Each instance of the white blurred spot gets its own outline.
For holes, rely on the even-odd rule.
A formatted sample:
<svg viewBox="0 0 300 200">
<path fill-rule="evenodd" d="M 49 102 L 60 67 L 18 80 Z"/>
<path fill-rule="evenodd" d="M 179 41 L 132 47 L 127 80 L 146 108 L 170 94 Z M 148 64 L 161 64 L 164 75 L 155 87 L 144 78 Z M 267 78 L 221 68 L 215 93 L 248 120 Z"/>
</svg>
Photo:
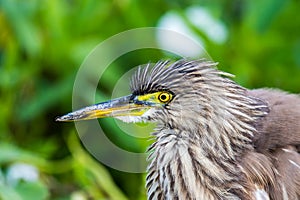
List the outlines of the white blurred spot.
<svg viewBox="0 0 300 200">
<path fill-rule="evenodd" d="M 196 6 L 198 7 L 191 7 L 186 10 L 186 14 L 188 18 L 194 26 L 195 26 L 200 30 L 205 33 L 210 40 L 218 44 L 222 44 L 226 41 L 228 36 L 228 32 L 224 24 L 219 20 L 214 19 L 208 10 L 202 7 Z"/>
<path fill-rule="evenodd" d="M 7 173 L 7 183 L 14 186 L 16 185 L 22 180 L 29 182 L 33 182 L 38 180 L 39 176 L 39 172 L 38 172 L 37 168 L 31 165 L 22 163 L 16 163 L 9 167 Z"/>
<path fill-rule="evenodd" d="M 188 28 L 182 18 L 176 13 L 171 11 L 164 15 L 160 20 L 157 27 L 161 28 L 168 29 L 179 33 L 190 39 L 194 40 L 195 42 L 199 44 L 199 46 L 193 45 L 194 46 L 188 45 L 187 45 L 186 41 L 182 39 L 176 38 L 176 35 L 170 35 L 169 32 L 161 32 L 161 31 L 157 33 L 157 37 L 158 43 L 162 49 L 171 49 L 175 52 L 179 52 L 182 56 L 189 57 L 198 57 L 204 53 L 203 49 L 200 47 L 204 47 L 204 44 L 202 40 L 193 32 Z"/>
<path fill-rule="evenodd" d="M 177 32 L 186 36 L 186 37 L 194 41 L 199 45 L 191 45 L 185 40 L 181 38 L 176 37 L 175 35 L 171 35 L 167 32 L 159 31 L 157 33 L 157 39 L 158 43 L 162 49 L 174 49 L 174 52 L 179 52 L 182 56 L 195 58 L 196 57 L 200 57 L 207 54 L 205 50 L 205 44 L 203 40 L 200 35 L 196 35 L 198 34 L 190 28 L 180 14 L 174 11 L 170 11 L 165 14 L 158 22 L 158 27 L 161 28 L 171 30 Z M 217 44 L 221 44 L 225 42 L 228 36 L 228 32 L 224 24 L 220 21 L 213 18 L 207 9 L 197 6 L 188 8 L 185 12 L 185 16 L 190 23 L 191 23 L 202 32 L 213 42 Z"/>
<path fill-rule="evenodd" d="M 71 200 L 84 200 L 88 199 L 84 193 L 80 191 L 76 191 L 72 193 L 71 196 Z"/>
</svg>

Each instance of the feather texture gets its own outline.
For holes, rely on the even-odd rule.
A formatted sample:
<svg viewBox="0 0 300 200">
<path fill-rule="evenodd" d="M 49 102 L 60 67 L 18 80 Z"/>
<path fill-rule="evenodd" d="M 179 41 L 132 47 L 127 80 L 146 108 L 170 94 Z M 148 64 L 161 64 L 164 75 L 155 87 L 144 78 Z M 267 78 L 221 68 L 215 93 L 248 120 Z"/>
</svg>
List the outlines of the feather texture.
<svg viewBox="0 0 300 200">
<path fill-rule="evenodd" d="M 252 90 L 247 90 L 228 78 L 232 75 L 216 70 L 216 63 L 201 60 L 195 61 L 180 60 L 174 63 L 166 61 L 159 62 L 151 70 L 149 66 L 143 69 L 139 69 L 131 81 L 131 88 L 134 95 L 145 94 L 164 90 L 172 92 L 174 99 L 164 107 L 151 112 L 147 118 L 151 121 L 158 121 L 158 127 L 153 134 L 155 141 L 149 149 L 150 154 L 147 181 L 147 187 L 148 199 L 203 199 L 207 200 L 222 199 L 270 199 L 274 200 L 300 199 L 300 158 L 299 154 L 300 138 L 300 97 L 277 90 L 266 89 Z"/>
</svg>

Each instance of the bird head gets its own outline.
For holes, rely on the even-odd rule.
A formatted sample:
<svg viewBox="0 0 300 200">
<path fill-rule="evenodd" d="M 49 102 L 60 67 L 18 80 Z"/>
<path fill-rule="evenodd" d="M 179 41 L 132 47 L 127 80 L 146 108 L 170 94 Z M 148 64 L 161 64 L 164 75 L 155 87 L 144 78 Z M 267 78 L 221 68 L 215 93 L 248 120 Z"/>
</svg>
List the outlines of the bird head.
<svg viewBox="0 0 300 200">
<path fill-rule="evenodd" d="M 57 118 L 57 121 L 72 121 L 85 120 L 97 118 L 113 117 L 121 120 L 125 122 L 139 122 L 143 121 L 148 122 L 157 121 L 171 128 L 177 128 L 185 130 L 197 130 L 195 126 L 207 126 L 208 121 L 212 121 L 213 116 L 223 116 L 228 118 L 235 114 L 230 112 L 229 108 L 242 110 L 245 106 L 235 105 L 235 94 L 241 101 L 246 100 L 245 95 L 245 90 L 229 79 L 223 77 L 231 75 L 216 69 L 216 63 L 202 60 L 192 61 L 181 60 L 171 63 L 167 61 L 159 62 L 152 68 L 149 65 L 143 68 L 139 68 L 132 78 L 130 86 L 132 91 L 130 95 L 105 102 L 86 107 Z M 213 120 L 218 122 L 218 119 Z"/>
</svg>

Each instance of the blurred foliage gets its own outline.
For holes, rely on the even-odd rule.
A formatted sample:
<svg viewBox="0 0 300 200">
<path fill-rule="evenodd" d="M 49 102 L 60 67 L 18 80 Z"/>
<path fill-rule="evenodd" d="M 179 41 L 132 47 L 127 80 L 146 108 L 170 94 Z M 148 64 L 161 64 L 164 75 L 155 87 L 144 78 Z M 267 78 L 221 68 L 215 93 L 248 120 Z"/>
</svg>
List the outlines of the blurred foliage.
<svg viewBox="0 0 300 200">
<path fill-rule="evenodd" d="M 249 88 L 262 87 L 277 87 L 292 92 L 300 93 L 300 19 L 298 13 L 300 0 L 267 0 L 257 1 L 235 0 L 231 1 L 221 0 L 187 1 L 171 0 L 159 1 L 117 0 L 113 1 L 105 0 L 31 0 L 27 1 L 15 0 L 0 0 L 0 199 L 115 199 L 145 199 L 144 174 L 132 174 L 118 171 L 105 167 L 85 151 L 78 139 L 73 124 L 61 124 L 54 122 L 56 116 L 71 110 L 72 88 L 77 70 L 84 59 L 95 46 L 107 38 L 125 30 L 140 27 L 156 26 L 160 18 L 168 11 L 174 11 L 183 16 L 185 9 L 193 5 L 203 6 L 211 12 L 214 17 L 224 23 L 229 34 L 225 43 L 217 44 L 210 40 L 205 34 L 186 19 L 186 24 L 202 38 L 211 57 L 220 63 L 220 68 L 236 75 L 236 81 Z M 98 98 L 104 100 L 111 95 L 113 88 L 119 77 L 132 67 L 151 61 L 156 61 L 166 56 L 163 52 L 148 50 L 126 54 L 112 64 L 114 69 L 106 74 L 100 82 Z M 35 181 L 20 177 L 14 185 L 8 181 L 11 167 L 19 163 L 25 163 L 37 168 L 38 177 Z M 116 143 L 127 149 L 138 152 L 144 152 L 148 143 L 131 137 L 121 136 Z M 122 134 L 117 128 L 113 129 L 115 139 Z M 100 122 L 108 126 L 112 123 L 108 120 Z M 28 172 L 20 170 L 20 174 Z"/>
</svg>

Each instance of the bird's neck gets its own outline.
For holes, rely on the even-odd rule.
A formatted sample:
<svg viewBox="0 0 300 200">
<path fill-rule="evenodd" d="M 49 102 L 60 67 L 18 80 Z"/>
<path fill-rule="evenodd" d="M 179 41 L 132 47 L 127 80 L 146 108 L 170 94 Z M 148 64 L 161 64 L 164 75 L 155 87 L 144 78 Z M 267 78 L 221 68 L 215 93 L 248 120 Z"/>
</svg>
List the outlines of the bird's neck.
<svg viewBox="0 0 300 200">
<path fill-rule="evenodd" d="M 239 155 L 243 153 L 233 147 L 234 143 L 230 138 L 220 137 L 218 142 L 215 141 L 208 137 L 198 138 L 191 138 L 188 133 L 174 129 L 165 129 L 157 135 L 157 141 L 150 147 L 150 158 L 151 162 L 148 169 L 147 185 L 148 189 L 148 196 L 155 195 L 160 195 L 173 199 L 177 196 L 181 199 L 217 199 L 221 196 L 225 199 L 240 199 L 232 192 L 236 189 L 240 190 L 242 186 L 238 183 L 239 173 L 237 166 L 237 162 Z M 251 149 L 251 145 L 243 145 L 246 149 Z M 238 140 L 240 138 L 234 138 Z"/>
<path fill-rule="evenodd" d="M 186 123 L 174 124 L 172 121 L 160 126 L 155 134 L 156 140 L 149 149 L 151 153 L 147 179 L 148 197 L 158 196 L 183 199 L 240 199 L 239 195 L 245 191 L 241 182 L 243 173 L 238 168 L 240 160 L 245 153 L 253 150 L 252 138 L 256 131 L 254 124 L 258 118 L 265 116 L 267 107 L 264 103 L 257 99 L 247 96 L 245 90 L 236 86 L 231 87 L 226 87 L 226 90 L 237 90 L 233 93 L 229 91 L 220 94 L 216 92 L 215 97 L 206 107 L 200 106 L 190 107 L 188 116 L 183 112 L 182 121 Z"/>
<path fill-rule="evenodd" d="M 148 170 L 147 184 L 148 190 L 148 197 L 159 196 L 175 198 L 176 196 L 180 199 L 221 199 L 240 199 L 237 194 L 241 194 L 244 189 L 241 182 L 242 173 L 239 168 L 239 161 L 245 153 L 253 150 L 252 142 L 252 138 L 255 133 L 255 129 L 252 124 L 260 116 L 264 113 L 258 103 L 257 105 L 249 106 L 249 110 L 241 111 L 235 107 L 232 109 L 227 105 L 224 107 L 214 108 L 214 112 L 205 118 L 198 117 L 205 121 L 197 122 L 192 127 L 197 129 L 190 129 L 186 128 L 182 129 L 173 128 L 163 124 L 154 135 L 156 136 L 156 140 L 150 148 L 150 164 Z"/>
</svg>

